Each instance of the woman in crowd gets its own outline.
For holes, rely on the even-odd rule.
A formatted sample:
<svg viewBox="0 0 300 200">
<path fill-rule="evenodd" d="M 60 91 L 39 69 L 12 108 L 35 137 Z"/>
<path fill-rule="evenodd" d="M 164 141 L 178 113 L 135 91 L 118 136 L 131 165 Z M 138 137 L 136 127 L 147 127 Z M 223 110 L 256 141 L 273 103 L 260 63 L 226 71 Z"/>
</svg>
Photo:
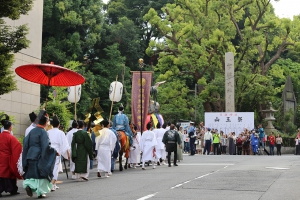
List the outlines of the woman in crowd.
<svg viewBox="0 0 300 200">
<path fill-rule="evenodd" d="M 221 140 L 222 154 L 225 154 L 226 156 L 226 150 L 228 145 L 227 142 L 228 144 L 228 139 L 226 134 L 222 131 L 220 131 L 221 135 Z"/>
<path fill-rule="evenodd" d="M 277 155 L 278 157 L 280 155 L 281 157 L 281 150 L 282 138 L 279 133 L 278 135 L 277 133 L 276 141 Z"/>
<path fill-rule="evenodd" d="M 184 153 L 189 153 L 189 148 L 190 150 L 189 145 L 189 138 L 187 132 L 187 130 L 184 130 L 183 138 L 184 142 L 184 151 L 183 149 Z"/>
<path fill-rule="evenodd" d="M 237 151 L 237 155 L 242 155 L 242 150 L 243 142 L 242 138 L 243 134 L 242 132 L 238 137 L 236 141 Z"/>
</svg>

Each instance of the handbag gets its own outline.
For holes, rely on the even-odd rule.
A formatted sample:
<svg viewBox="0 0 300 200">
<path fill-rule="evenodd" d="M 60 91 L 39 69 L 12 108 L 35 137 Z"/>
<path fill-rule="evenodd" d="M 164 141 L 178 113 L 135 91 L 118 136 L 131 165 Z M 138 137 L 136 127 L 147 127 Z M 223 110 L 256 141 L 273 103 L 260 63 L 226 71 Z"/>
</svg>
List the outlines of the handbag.
<svg viewBox="0 0 300 200">
<path fill-rule="evenodd" d="M 199 141 L 197 140 L 195 140 L 194 144 L 198 145 Z"/>
</svg>

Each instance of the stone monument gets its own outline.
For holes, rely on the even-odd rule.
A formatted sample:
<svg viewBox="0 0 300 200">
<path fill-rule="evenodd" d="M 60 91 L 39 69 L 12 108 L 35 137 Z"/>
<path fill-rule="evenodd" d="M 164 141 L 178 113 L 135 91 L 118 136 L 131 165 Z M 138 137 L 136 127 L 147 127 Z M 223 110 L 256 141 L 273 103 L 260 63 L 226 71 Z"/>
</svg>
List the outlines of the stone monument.
<svg viewBox="0 0 300 200">
<path fill-rule="evenodd" d="M 232 52 L 229 52 L 225 53 L 225 104 L 225 111 L 228 112 L 235 112 L 235 99 L 234 80 L 234 55 Z"/>
<path fill-rule="evenodd" d="M 285 86 L 283 90 L 282 98 L 283 102 L 283 115 L 284 115 L 291 110 L 295 113 L 296 109 L 297 109 L 297 101 L 293 88 L 292 80 L 290 76 L 288 76 L 286 81 Z M 294 123 L 295 121 L 295 114 L 294 113 L 293 119 L 292 117 Z"/>
<path fill-rule="evenodd" d="M 268 134 L 268 135 L 273 131 L 274 133 L 277 132 L 277 131 L 273 125 L 273 121 L 275 121 L 274 114 L 277 110 L 273 109 L 272 104 L 273 103 L 269 102 L 269 108 L 265 110 L 262 110 L 262 112 L 266 114 L 266 118 L 265 119 L 268 123 L 264 130 L 266 131 L 264 132 Z"/>
</svg>

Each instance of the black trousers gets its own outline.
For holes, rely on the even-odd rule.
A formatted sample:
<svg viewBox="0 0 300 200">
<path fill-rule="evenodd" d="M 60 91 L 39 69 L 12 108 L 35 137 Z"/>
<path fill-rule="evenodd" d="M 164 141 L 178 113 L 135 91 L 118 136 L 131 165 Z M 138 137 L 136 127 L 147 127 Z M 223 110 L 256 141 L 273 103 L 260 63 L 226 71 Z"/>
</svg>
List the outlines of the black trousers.
<svg viewBox="0 0 300 200">
<path fill-rule="evenodd" d="M 213 143 L 214 150 L 213 148 L 214 152 L 214 155 L 218 155 L 219 153 L 219 143 Z"/>
<path fill-rule="evenodd" d="M 196 150 L 195 147 L 195 139 L 197 138 L 193 137 L 195 138 L 190 138 L 190 154 L 193 155 L 194 155 Z"/>
<path fill-rule="evenodd" d="M 175 150 L 174 153 L 174 159 L 173 163 L 176 164 L 177 160 L 177 150 Z M 171 165 L 171 153 L 173 152 L 169 151 L 168 154 L 168 164 Z"/>
<path fill-rule="evenodd" d="M 17 179 L 4 178 L 0 178 L 0 195 L 3 191 L 5 192 L 16 193 L 18 191 L 17 180 Z"/>
<path fill-rule="evenodd" d="M 277 155 L 281 155 L 281 144 L 276 144 L 277 150 Z"/>
</svg>

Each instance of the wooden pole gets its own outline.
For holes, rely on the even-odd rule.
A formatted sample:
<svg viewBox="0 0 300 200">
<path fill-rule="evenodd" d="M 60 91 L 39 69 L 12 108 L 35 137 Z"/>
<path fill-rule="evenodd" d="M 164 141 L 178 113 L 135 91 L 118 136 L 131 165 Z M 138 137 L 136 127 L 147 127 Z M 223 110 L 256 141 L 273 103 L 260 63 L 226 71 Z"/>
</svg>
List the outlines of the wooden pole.
<svg viewBox="0 0 300 200">
<path fill-rule="evenodd" d="M 76 85 L 75 87 L 75 91 L 74 89 L 75 95 L 75 114 L 74 119 L 77 120 L 77 116 L 76 105 Z"/>
<path fill-rule="evenodd" d="M 112 100 L 110 112 L 109 121 L 111 120 L 112 110 L 113 105 L 115 96 L 116 87 L 118 76 L 117 74 L 116 79 L 115 86 L 113 95 L 113 99 Z"/>
</svg>

